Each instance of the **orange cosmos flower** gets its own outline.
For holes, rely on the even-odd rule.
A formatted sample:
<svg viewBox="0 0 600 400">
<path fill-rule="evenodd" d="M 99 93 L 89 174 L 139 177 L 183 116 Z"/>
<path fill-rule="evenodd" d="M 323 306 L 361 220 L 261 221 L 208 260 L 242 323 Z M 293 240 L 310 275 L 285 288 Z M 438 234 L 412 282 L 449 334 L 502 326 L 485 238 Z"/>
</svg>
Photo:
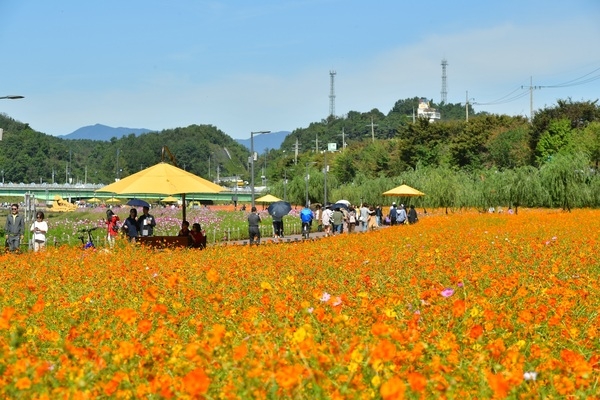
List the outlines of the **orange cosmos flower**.
<svg viewBox="0 0 600 400">
<path fill-rule="evenodd" d="M 510 388 L 507 380 L 500 374 L 495 374 L 490 371 L 486 372 L 486 376 L 488 384 L 494 393 L 494 397 L 499 398 L 505 398 L 507 395 Z"/>
<path fill-rule="evenodd" d="M 469 332 L 469 337 L 473 338 L 471 339 L 476 339 L 480 337 L 483 333 L 483 327 L 479 324 L 472 327 L 471 328 Z"/>
<path fill-rule="evenodd" d="M 152 327 L 152 323 L 150 320 L 144 319 L 138 322 L 137 328 L 138 332 L 142 333 L 146 333 L 150 331 Z"/>
<path fill-rule="evenodd" d="M 183 380 L 184 388 L 185 392 L 192 396 L 196 396 L 201 395 L 206 393 L 210 384 L 210 379 L 206 374 L 203 369 L 198 368 L 190 372 L 184 376 Z"/>
<path fill-rule="evenodd" d="M 459 317 L 463 315 L 466 309 L 466 306 L 464 300 L 460 299 L 455 301 L 454 301 L 452 309 L 453 315 L 455 317 Z"/>
<path fill-rule="evenodd" d="M 10 325 L 9 326 L 9 321 L 12 316 L 15 312 L 15 309 L 11 307 L 6 307 L 8 308 L 4 308 L 0 316 L 0 329 L 8 329 Z"/>
<path fill-rule="evenodd" d="M 25 389 L 29 389 L 31 386 L 31 381 L 28 377 L 24 377 L 18 379 L 15 386 L 19 389 L 21 390 Z"/>
<path fill-rule="evenodd" d="M 400 400 L 404 399 L 405 385 L 400 378 L 395 376 L 380 386 L 380 392 L 381 395 L 384 400 Z"/>
<path fill-rule="evenodd" d="M 412 372 L 407 375 L 408 381 L 410 386 L 413 391 L 421 392 L 422 391 L 426 388 L 427 380 L 423 375 L 417 372 Z"/>
<path fill-rule="evenodd" d="M 395 357 L 396 353 L 396 348 L 394 344 L 387 340 L 381 340 L 376 346 L 373 350 L 371 356 L 372 361 L 380 360 L 385 361 L 391 361 Z"/>
</svg>

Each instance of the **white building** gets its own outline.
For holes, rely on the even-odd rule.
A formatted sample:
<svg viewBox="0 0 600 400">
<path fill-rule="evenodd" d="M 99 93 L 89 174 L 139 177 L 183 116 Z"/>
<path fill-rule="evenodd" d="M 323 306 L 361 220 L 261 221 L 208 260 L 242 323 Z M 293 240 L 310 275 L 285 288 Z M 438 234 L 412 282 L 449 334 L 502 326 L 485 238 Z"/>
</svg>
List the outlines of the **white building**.
<svg viewBox="0 0 600 400">
<path fill-rule="evenodd" d="M 429 101 L 422 97 L 419 101 L 419 106 L 417 112 L 417 116 L 420 118 L 425 118 L 429 120 L 429 122 L 435 122 L 436 120 L 440 120 L 441 117 L 439 112 L 435 109 L 429 106 Z"/>
</svg>

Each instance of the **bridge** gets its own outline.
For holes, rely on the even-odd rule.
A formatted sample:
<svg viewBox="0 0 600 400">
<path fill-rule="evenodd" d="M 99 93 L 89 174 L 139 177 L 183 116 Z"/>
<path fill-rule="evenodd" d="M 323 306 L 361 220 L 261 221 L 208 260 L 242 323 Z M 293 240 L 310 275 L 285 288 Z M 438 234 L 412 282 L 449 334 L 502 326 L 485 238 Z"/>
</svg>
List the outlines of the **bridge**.
<svg viewBox="0 0 600 400">
<path fill-rule="evenodd" d="M 25 199 L 25 194 L 34 195 L 38 201 L 45 201 L 48 205 L 52 203 L 53 199 L 57 195 L 70 202 L 95 198 L 105 201 L 113 197 L 121 199 L 129 199 L 133 197 L 153 201 L 157 201 L 167 196 L 158 196 L 154 194 L 120 195 L 115 195 L 110 193 L 96 192 L 105 185 L 83 184 L 55 184 L 44 183 L 38 184 L 32 183 L 30 184 L 0 183 L 0 197 L 17 197 Z M 238 190 L 230 191 L 225 191 L 218 193 L 198 193 L 186 194 L 186 200 L 191 201 L 229 203 L 236 197 L 238 202 L 242 203 L 247 202 L 251 202 L 251 192 L 250 188 L 239 188 Z M 261 188 L 255 187 L 255 197 L 260 196 Z"/>
</svg>

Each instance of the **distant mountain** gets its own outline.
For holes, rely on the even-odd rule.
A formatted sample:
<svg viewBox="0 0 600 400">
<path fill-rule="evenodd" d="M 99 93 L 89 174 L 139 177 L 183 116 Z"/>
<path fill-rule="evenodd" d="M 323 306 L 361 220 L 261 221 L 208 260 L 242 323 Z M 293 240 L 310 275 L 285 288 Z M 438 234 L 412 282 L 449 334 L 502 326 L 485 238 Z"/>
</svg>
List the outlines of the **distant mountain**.
<svg viewBox="0 0 600 400">
<path fill-rule="evenodd" d="M 254 152 L 261 153 L 265 151 L 265 149 L 279 149 L 284 140 L 291 132 L 287 131 L 280 131 L 267 134 L 260 134 L 254 135 Z M 251 146 L 251 139 L 236 139 L 236 141 L 244 146 L 250 150 Z"/>
<path fill-rule="evenodd" d="M 85 139 L 103 141 L 108 141 L 113 137 L 120 138 L 124 136 L 127 136 L 132 133 L 138 136 L 145 133 L 152 132 L 152 130 L 140 128 L 139 129 L 133 128 L 119 127 L 115 128 L 100 124 L 94 124 L 96 125 L 82 127 L 69 134 L 58 136 L 64 139 Z"/>
</svg>

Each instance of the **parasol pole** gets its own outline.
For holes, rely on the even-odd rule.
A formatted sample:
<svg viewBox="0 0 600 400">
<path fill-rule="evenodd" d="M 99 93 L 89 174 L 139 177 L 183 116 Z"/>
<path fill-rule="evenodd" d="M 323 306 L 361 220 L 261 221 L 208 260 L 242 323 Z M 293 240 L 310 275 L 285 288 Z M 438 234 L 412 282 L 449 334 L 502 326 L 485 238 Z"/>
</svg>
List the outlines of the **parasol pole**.
<svg viewBox="0 0 600 400">
<path fill-rule="evenodd" d="M 175 159 L 175 158 L 168 148 L 167 146 L 163 146 L 162 149 L 161 154 L 161 158 L 164 163 L 165 153 L 167 153 L 172 162 L 175 167 L 179 168 Z M 181 193 L 182 199 L 182 216 L 184 222 L 186 219 L 186 198 L 185 193 Z"/>
</svg>

